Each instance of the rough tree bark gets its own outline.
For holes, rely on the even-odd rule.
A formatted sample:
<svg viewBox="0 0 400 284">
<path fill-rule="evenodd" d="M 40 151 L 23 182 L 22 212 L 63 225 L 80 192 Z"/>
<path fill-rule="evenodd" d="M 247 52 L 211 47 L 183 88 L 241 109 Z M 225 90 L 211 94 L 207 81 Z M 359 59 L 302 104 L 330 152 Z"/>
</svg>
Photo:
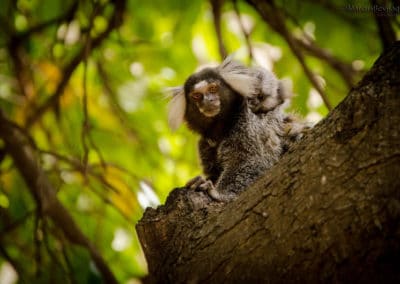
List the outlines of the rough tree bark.
<svg viewBox="0 0 400 284">
<path fill-rule="evenodd" d="M 212 202 L 199 192 L 189 191 L 183 188 L 172 191 L 165 205 L 155 209 L 148 208 L 136 228 L 149 265 L 148 283 L 227 283 L 231 282 L 254 283 L 318 283 L 322 282 L 355 283 L 400 283 L 400 120 L 400 43 L 398 42 L 378 59 L 374 66 L 363 79 L 337 107 L 272 168 L 233 202 L 223 205 Z"/>
</svg>

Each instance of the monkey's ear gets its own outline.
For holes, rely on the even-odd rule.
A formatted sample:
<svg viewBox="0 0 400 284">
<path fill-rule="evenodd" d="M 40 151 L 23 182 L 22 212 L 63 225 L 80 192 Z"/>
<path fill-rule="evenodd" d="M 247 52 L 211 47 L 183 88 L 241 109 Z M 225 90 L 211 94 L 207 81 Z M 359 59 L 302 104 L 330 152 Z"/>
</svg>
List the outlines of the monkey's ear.
<svg viewBox="0 0 400 284">
<path fill-rule="evenodd" d="M 186 109 L 186 100 L 183 87 L 173 87 L 175 88 L 170 88 L 169 91 L 172 95 L 172 99 L 169 104 L 168 109 L 168 123 L 172 130 L 176 130 L 182 123 L 183 122 Z"/>
<path fill-rule="evenodd" d="M 280 98 L 284 101 L 284 100 L 289 99 L 293 97 L 293 86 L 292 82 L 289 78 L 285 78 L 281 80 L 279 80 L 278 85 L 278 94 Z"/>
<path fill-rule="evenodd" d="M 217 72 L 218 71 L 220 75 L 229 86 L 241 95 L 245 97 L 251 97 L 256 91 L 258 81 L 256 77 L 251 73 L 250 69 L 238 62 L 233 60 L 232 56 L 228 56 L 217 68 Z"/>
</svg>

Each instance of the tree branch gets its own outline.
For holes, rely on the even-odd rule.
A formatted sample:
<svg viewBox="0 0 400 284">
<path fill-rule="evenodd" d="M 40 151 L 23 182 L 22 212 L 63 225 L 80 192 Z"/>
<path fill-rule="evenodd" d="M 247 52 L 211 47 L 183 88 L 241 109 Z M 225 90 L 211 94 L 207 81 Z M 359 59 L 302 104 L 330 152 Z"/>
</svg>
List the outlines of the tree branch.
<svg viewBox="0 0 400 284">
<path fill-rule="evenodd" d="M 400 224 L 400 181 L 398 177 L 400 170 L 400 111 L 400 41 L 381 57 L 364 78 L 334 110 L 281 158 L 279 162 L 232 202 L 224 205 L 209 201 L 202 193 L 183 188 L 172 191 L 165 204 L 156 209 L 148 208 L 136 228 L 148 262 L 149 270 L 149 283 L 167 282 L 184 283 L 378 283 L 397 283 L 400 279 L 398 267 L 400 260 L 399 228 Z"/>
<path fill-rule="evenodd" d="M 15 164 L 26 183 L 29 190 L 41 210 L 43 215 L 48 217 L 61 229 L 68 240 L 72 243 L 86 248 L 90 253 L 93 260 L 107 283 L 117 283 L 117 280 L 102 257 L 94 246 L 82 232 L 68 211 L 57 198 L 55 190 L 42 169 L 39 167 L 38 154 L 35 146 L 30 143 L 26 133 L 22 133 L 21 129 L 5 117 L 0 109 L 0 138 L 4 141 L 7 151 L 11 156 Z"/>
<path fill-rule="evenodd" d="M 307 34 L 303 32 L 301 36 L 294 36 L 294 41 L 295 39 L 297 45 L 301 47 L 310 55 L 316 58 L 323 60 L 333 68 L 342 78 L 349 88 L 353 87 L 356 79 L 355 77 L 359 74 L 358 70 L 355 70 L 351 64 L 343 61 L 332 54 L 327 50 L 318 46 L 312 37 Z M 297 27 L 301 29 L 301 27 L 297 19 L 290 13 L 286 9 L 282 8 L 285 16 L 291 20 Z"/>
<path fill-rule="evenodd" d="M 322 87 L 311 70 L 309 68 L 305 61 L 304 55 L 302 53 L 294 38 L 291 34 L 287 28 L 284 20 L 278 8 L 274 4 L 273 0 L 265 2 L 251 0 L 247 0 L 248 3 L 252 5 L 264 20 L 273 29 L 282 36 L 285 40 L 302 67 L 306 75 L 311 83 L 320 95 L 324 103 L 328 110 L 332 110 L 332 106 Z"/>
<path fill-rule="evenodd" d="M 355 83 L 355 78 L 358 72 L 353 68 L 351 64 L 347 64 L 336 57 L 326 50 L 317 46 L 314 41 L 297 38 L 294 39 L 297 45 L 300 46 L 312 56 L 323 60 L 328 63 L 331 67 L 339 73 L 342 78 L 349 88 L 353 87 Z"/>
<path fill-rule="evenodd" d="M 247 31 L 246 30 L 241 19 L 241 17 L 239 9 L 237 2 L 237 0 L 232 0 L 234 11 L 238 22 L 242 32 L 245 38 L 246 43 L 249 55 L 250 60 L 252 60 L 254 56 L 253 55 L 252 45 L 251 42 L 250 37 L 250 33 Z"/>
<path fill-rule="evenodd" d="M 137 131 L 129 125 L 128 118 L 126 113 L 118 101 L 116 93 L 111 84 L 109 75 L 107 73 L 104 67 L 100 61 L 96 61 L 96 67 L 102 83 L 105 95 L 108 97 L 110 104 L 111 109 L 114 114 L 119 120 L 121 124 L 124 128 L 127 134 L 131 139 L 140 143 L 144 143 L 143 141 L 139 141 L 140 137 L 137 135 Z"/>
<path fill-rule="evenodd" d="M 72 20 L 75 13 L 77 11 L 79 2 L 75 0 L 70 7 L 66 11 L 66 12 L 56 17 L 43 22 L 36 25 L 32 27 L 25 31 L 18 34 L 17 37 L 19 41 L 22 41 L 28 37 L 35 33 L 38 33 L 51 26 L 55 24 L 57 24 L 64 21 L 67 22 Z"/>
<path fill-rule="evenodd" d="M 82 61 L 85 57 L 86 51 L 86 46 L 83 46 L 80 50 L 64 69 L 62 73 L 63 76 L 60 82 L 57 86 L 56 90 L 42 105 L 38 107 L 32 115 L 27 119 L 26 124 L 28 128 L 32 126 L 48 109 L 57 105 L 70 78 L 77 67 Z M 97 48 L 109 35 L 113 30 L 117 28 L 122 24 L 123 18 L 123 13 L 125 9 L 126 1 L 124 0 L 114 0 L 114 11 L 109 21 L 107 28 L 100 34 L 95 38 L 91 40 L 91 51 Z"/>
<path fill-rule="evenodd" d="M 375 9 L 374 10 L 374 15 L 375 21 L 377 25 L 383 49 L 388 49 L 396 40 L 396 34 L 392 26 L 391 21 L 391 15 L 388 15 L 386 11 L 384 9 L 384 12 L 380 12 Z M 372 7 L 379 7 L 385 9 L 387 8 L 385 4 L 378 0 L 370 0 Z"/>
<path fill-rule="evenodd" d="M 213 17 L 214 21 L 214 25 L 217 37 L 218 42 L 219 52 L 222 60 L 226 58 L 228 54 L 226 50 L 226 48 L 223 41 L 221 29 L 221 12 L 223 1 L 224 0 L 210 0 L 210 1 L 212 8 Z"/>
<path fill-rule="evenodd" d="M 7 32 L 7 36 L 9 37 L 7 45 L 11 60 L 13 61 L 13 66 L 15 74 L 18 80 L 20 92 L 28 99 L 32 99 L 35 93 L 34 90 L 34 84 L 30 68 L 31 65 L 25 53 L 23 46 L 23 44 L 27 37 L 64 20 L 68 20 L 72 18 L 78 7 L 78 3 L 76 0 L 67 11 L 63 14 L 53 19 L 44 22 L 32 27 L 24 32 L 19 33 L 15 33 L 12 27 L 11 28 L 5 20 L 1 20 L 5 25 Z"/>
</svg>

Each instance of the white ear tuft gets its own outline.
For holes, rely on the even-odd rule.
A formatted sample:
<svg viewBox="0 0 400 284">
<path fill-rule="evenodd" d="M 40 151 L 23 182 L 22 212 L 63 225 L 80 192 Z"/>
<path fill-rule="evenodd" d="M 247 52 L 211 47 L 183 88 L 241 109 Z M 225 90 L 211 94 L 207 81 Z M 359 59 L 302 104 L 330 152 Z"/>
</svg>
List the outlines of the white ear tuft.
<svg viewBox="0 0 400 284">
<path fill-rule="evenodd" d="M 167 87 L 163 89 L 164 95 L 165 93 L 164 97 L 167 99 L 173 98 L 174 97 L 183 90 L 183 86 L 176 86 L 174 87 Z"/>
<path fill-rule="evenodd" d="M 293 85 L 292 81 L 288 78 L 285 78 L 279 81 L 278 92 L 282 99 L 284 100 L 289 99 L 293 97 Z"/>
<path fill-rule="evenodd" d="M 168 123 L 172 130 L 176 130 L 182 123 L 183 122 L 186 109 L 186 101 L 184 92 L 183 87 L 176 87 L 169 89 L 172 93 L 173 97 L 169 104 L 168 117 Z"/>
<path fill-rule="evenodd" d="M 245 97 L 251 97 L 255 93 L 257 88 L 258 80 L 252 73 L 250 69 L 238 62 L 233 60 L 231 56 L 228 56 L 217 68 L 218 72 L 228 85 L 237 92 L 241 95 Z"/>
</svg>

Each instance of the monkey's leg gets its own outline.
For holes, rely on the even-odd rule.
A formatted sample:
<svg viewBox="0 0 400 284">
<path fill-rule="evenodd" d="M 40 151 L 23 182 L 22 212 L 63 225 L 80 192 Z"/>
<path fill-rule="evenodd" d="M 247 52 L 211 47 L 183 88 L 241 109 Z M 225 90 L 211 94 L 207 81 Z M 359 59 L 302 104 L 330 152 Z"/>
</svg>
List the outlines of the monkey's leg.
<svg viewBox="0 0 400 284">
<path fill-rule="evenodd" d="M 242 161 L 232 165 L 224 170 L 216 184 L 214 189 L 217 194 L 216 199 L 220 201 L 228 202 L 234 199 L 243 191 L 257 179 L 268 167 L 264 160 L 257 156 L 246 156 L 247 161 L 242 160 Z"/>
</svg>

